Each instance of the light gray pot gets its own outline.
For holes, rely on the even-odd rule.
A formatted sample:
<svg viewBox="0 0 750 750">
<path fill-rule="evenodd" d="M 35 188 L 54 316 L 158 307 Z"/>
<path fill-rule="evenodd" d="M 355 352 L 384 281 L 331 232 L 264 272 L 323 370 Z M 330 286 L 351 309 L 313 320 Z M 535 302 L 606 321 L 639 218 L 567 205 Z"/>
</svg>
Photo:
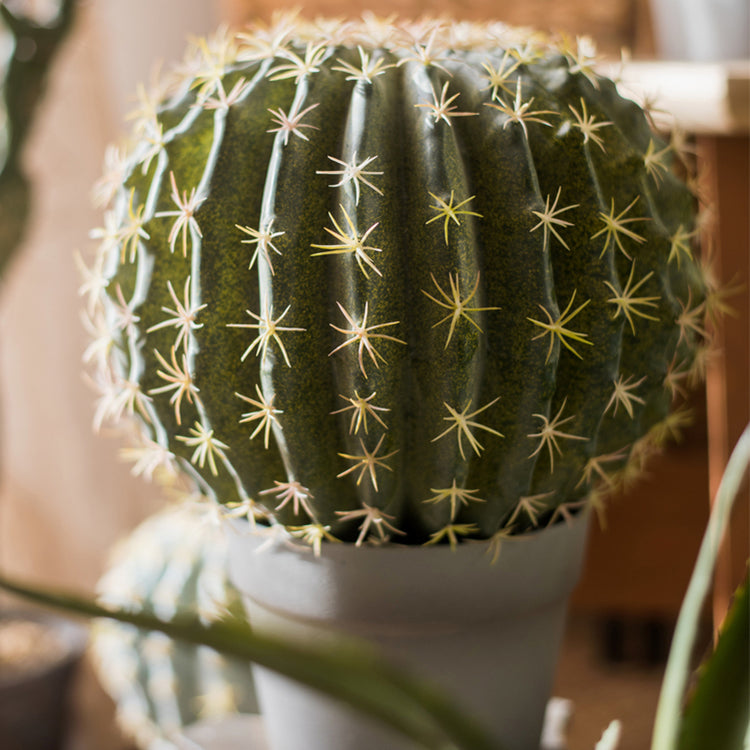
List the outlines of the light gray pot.
<svg viewBox="0 0 750 750">
<path fill-rule="evenodd" d="M 580 574 L 588 525 L 588 513 L 570 522 L 504 542 L 498 561 L 492 565 L 486 543 L 461 544 L 456 550 L 444 547 L 324 545 L 318 557 L 308 547 L 281 540 L 268 545 L 268 537 L 251 533 L 246 522 L 234 522 L 230 532 L 230 576 L 244 597 L 251 623 L 260 630 L 287 635 L 308 642 L 332 641 L 338 633 L 365 639 L 381 648 L 390 659 L 438 685 L 487 728 L 508 750 L 538 750 L 546 703 L 550 696 L 568 600 Z M 415 750 L 413 745 L 337 703 L 266 670 L 255 669 L 256 684 L 270 750 Z"/>
<path fill-rule="evenodd" d="M 689 60 L 706 62 L 724 60 L 746 60 L 750 54 L 750 3 L 746 0 L 651 0 L 651 10 L 656 36 L 657 48 L 661 58 L 669 60 Z"/>
</svg>

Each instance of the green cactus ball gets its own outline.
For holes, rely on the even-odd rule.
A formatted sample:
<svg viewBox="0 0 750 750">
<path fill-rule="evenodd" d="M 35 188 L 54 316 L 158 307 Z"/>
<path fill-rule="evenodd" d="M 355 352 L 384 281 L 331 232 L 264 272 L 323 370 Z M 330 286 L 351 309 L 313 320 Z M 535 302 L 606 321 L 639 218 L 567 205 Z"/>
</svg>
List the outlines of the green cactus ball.
<svg viewBox="0 0 750 750">
<path fill-rule="evenodd" d="M 247 662 L 224 656 L 207 647 L 173 641 L 165 635 L 110 620 L 97 620 L 92 628 L 91 653 L 100 681 L 115 703 L 117 719 L 127 735 L 146 750 L 176 750 L 174 736 L 180 729 L 202 719 L 220 719 L 236 713 L 257 713 L 257 706 L 251 673 Z M 169 507 L 145 520 L 115 548 L 109 566 L 98 583 L 99 599 L 103 604 L 168 619 L 181 613 L 200 617 L 205 623 L 231 616 L 244 618 L 244 610 L 238 593 L 226 576 L 227 545 L 222 531 L 213 523 L 207 510 L 194 504 L 182 504 Z"/>
<path fill-rule="evenodd" d="M 107 152 L 105 175 L 95 189 L 105 212 L 95 259 L 83 272 L 92 342 L 86 353 L 100 391 L 96 423 L 133 422 L 142 436 L 135 469 L 148 474 L 165 462 L 190 476 L 201 493 L 238 512 L 280 524 L 316 543 L 327 537 L 353 542 L 433 543 L 496 538 L 565 519 L 638 470 L 644 455 L 681 419 L 670 412 L 685 384 L 699 377 L 708 341 L 705 316 L 715 298 L 697 253 L 696 200 L 679 150 L 652 130 L 647 112 L 618 93 L 616 83 L 599 75 L 587 40 L 557 38 L 501 25 L 426 20 L 402 24 L 369 16 L 352 23 L 282 16 L 273 23 L 193 43 L 184 61 L 152 90 L 141 89 L 130 142 Z"/>
</svg>

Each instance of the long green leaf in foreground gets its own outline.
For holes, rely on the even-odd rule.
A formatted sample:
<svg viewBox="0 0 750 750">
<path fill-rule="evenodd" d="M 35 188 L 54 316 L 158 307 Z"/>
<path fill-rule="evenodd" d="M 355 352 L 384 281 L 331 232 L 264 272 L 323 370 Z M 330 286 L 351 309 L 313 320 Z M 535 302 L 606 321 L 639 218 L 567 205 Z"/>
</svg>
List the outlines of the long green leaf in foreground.
<svg viewBox="0 0 750 750">
<path fill-rule="evenodd" d="M 679 750 L 702 750 L 707 747 L 716 750 L 735 750 L 741 747 L 750 723 L 750 598 L 748 594 L 748 578 L 738 590 L 732 606 L 722 627 L 720 637 L 713 653 L 699 671 L 699 679 L 686 707 L 678 744 Z"/>
<path fill-rule="evenodd" d="M 193 616 L 179 615 L 167 622 L 147 614 L 106 608 L 90 599 L 73 594 L 22 584 L 0 576 L 0 588 L 40 604 L 85 617 L 110 618 L 143 628 L 162 632 L 174 639 L 208 646 L 223 653 L 246 659 L 320 691 L 369 715 L 429 750 L 503 750 L 499 745 L 435 689 L 388 664 L 376 652 L 358 644 L 342 643 L 335 647 L 303 646 L 252 630 L 246 622 L 234 619 L 205 624 Z"/>
<path fill-rule="evenodd" d="M 713 572 L 721 541 L 746 470 L 750 462 L 750 426 L 748 426 L 739 439 L 732 453 L 720 484 L 692 576 L 679 614 L 658 705 L 651 748 L 653 750 L 676 750 L 682 720 L 682 704 L 690 673 L 690 660 L 705 599 L 712 584 Z"/>
</svg>

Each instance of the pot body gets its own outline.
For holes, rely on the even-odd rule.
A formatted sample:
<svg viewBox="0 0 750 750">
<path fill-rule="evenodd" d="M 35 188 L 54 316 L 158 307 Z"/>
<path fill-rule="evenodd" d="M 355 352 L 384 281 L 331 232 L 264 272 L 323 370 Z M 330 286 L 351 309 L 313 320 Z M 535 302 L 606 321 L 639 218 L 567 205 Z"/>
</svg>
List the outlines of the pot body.
<svg viewBox="0 0 750 750">
<path fill-rule="evenodd" d="M 486 728 L 509 750 L 537 750 L 556 665 L 569 595 L 580 575 L 589 517 L 584 514 L 571 522 L 503 542 L 499 557 L 493 565 L 486 542 L 462 544 L 454 550 L 446 547 L 324 545 L 318 557 L 307 547 L 281 540 L 269 545 L 266 537 L 247 532 L 249 525 L 235 522 L 230 537 L 230 576 L 242 594 L 253 627 L 308 642 L 334 641 L 343 634 L 373 643 L 390 660 L 437 685 Z M 332 700 L 262 668 L 255 668 L 256 686 L 271 750 L 415 750 L 411 744 Z"/>
</svg>

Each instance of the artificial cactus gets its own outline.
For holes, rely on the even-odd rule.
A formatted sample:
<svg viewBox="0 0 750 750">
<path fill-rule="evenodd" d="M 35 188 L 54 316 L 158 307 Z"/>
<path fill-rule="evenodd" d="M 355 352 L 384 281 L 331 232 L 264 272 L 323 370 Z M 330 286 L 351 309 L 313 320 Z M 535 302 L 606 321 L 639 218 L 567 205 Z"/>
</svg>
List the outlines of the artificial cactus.
<svg viewBox="0 0 750 750">
<path fill-rule="evenodd" d="M 165 635 L 109 620 L 101 620 L 92 627 L 91 649 L 98 675 L 115 703 L 118 719 L 124 730 L 140 747 L 156 750 L 174 749 L 174 734 L 183 727 L 201 719 L 218 719 L 237 712 L 253 713 L 257 710 L 254 689 L 248 663 L 235 658 L 226 657 L 207 647 L 173 641 Z M 221 530 L 207 518 L 206 509 L 192 503 L 169 507 L 144 521 L 114 549 L 111 562 L 98 584 L 101 601 L 107 605 L 169 618 L 182 613 L 197 615 L 206 623 L 229 616 L 245 616 L 238 594 L 226 576 L 226 544 Z"/>
<path fill-rule="evenodd" d="M 588 503 L 597 484 L 611 484 L 665 420 L 683 380 L 695 375 L 707 343 L 703 320 L 711 293 L 695 253 L 695 197 L 676 171 L 674 150 L 651 130 L 647 114 L 596 73 L 588 44 L 489 24 L 430 22 L 399 25 L 369 17 L 354 23 L 284 19 L 273 26 L 199 41 L 161 89 L 143 93 L 131 144 L 113 157 L 97 189 L 107 203 L 99 250 L 84 282 L 94 340 L 87 353 L 101 387 L 98 422 L 132 416 L 144 436 L 141 463 L 176 462 L 192 475 L 202 492 L 224 504 L 261 514 L 318 541 L 323 538 L 417 543 L 500 537 L 558 519 Z"/>
</svg>

